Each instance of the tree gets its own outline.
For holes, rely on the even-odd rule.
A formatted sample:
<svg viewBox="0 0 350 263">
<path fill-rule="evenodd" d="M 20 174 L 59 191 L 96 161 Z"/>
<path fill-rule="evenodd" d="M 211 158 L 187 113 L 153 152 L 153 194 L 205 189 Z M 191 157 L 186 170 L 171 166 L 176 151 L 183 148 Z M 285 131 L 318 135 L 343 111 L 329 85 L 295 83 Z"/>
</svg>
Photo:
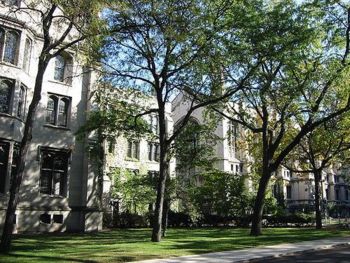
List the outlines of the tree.
<svg viewBox="0 0 350 263">
<path fill-rule="evenodd" d="M 44 74 L 50 61 L 68 49 L 77 50 L 79 43 L 96 35 L 102 24 L 97 20 L 101 1 L 88 1 L 82 0 L 71 2 L 69 1 L 51 0 L 49 1 L 22 1 L 21 6 L 11 11 L 16 14 L 20 14 L 26 16 L 30 22 L 37 26 L 43 39 L 41 51 L 39 56 L 37 70 L 34 87 L 33 97 L 30 103 L 24 127 L 23 137 L 20 144 L 19 153 L 19 157 L 16 163 L 17 168 L 11 179 L 10 195 L 1 241 L 0 252 L 9 252 L 11 243 L 15 213 L 19 198 L 19 191 L 24 173 L 26 162 L 26 157 L 32 138 L 32 129 L 35 116 L 41 97 L 42 86 Z"/>
<path fill-rule="evenodd" d="M 314 177 L 315 189 L 314 206 L 316 217 L 316 229 L 322 229 L 322 213 L 321 209 L 322 195 L 321 190 L 322 192 L 322 173 L 324 170 L 332 165 L 338 166 L 342 164 L 345 156 L 350 149 L 348 118 L 348 113 L 340 118 L 333 119 L 332 121 L 326 122 L 313 131 L 306 135 L 300 142 L 294 151 L 286 158 L 285 162 L 289 163 L 290 170 L 294 172 L 308 174 L 312 173 Z"/>
<path fill-rule="evenodd" d="M 160 146 L 159 172 L 155 210 L 155 218 L 153 226 L 152 241 L 157 242 L 161 240 L 163 208 L 169 162 L 171 158 L 171 149 L 174 141 L 190 121 L 192 113 L 199 108 L 211 105 L 233 94 L 242 87 L 251 74 L 255 70 L 256 64 L 250 61 L 243 68 L 242 74 L 235 85 L 226 90 L 222 90 L 221 73 L 217 68 L 216 60 L 220 58 L 220 48 L 217 42 L 221 35 L 222 29 L 226 27 L 226 10 L 233 5 L 240 5 L 234 1 L 223 0 L 213 1 L 200 0 L 196 1 L 185 0 L 177 1 L 152 1 L 148 0 L 138 1 L 124 0 L 114 4 L 106 14 L 111 29 L 121 27 L 127 29 L 113 34 L 106 40 L 106 44 L 102 51 L 104 58 L 103 62 L 106 70 L 106 79 L 119 88 L 126 90 L 135 90 L 143 94 L 153 94 L 157 102 L 155 106 L 134 116 L 139 117 L 149 114 L 157 114 L 159 122 L 159 133 L 158 138 Z M 166 110 L 166 105 L 175 95 L 182 96 L 187 105 L 187 112 L 176 130 L 172 133 L 167 129 Z M 242 32 L 243 21 L 246 14 L 236 12 L 234 19 Z M 234 26 L 233 22 L 230 26 Z"/>
<path fill-rule="evenodd" d="M 249 43 L 245 52 L 255 54 L 254 58 L 261 61 L 255 75 L 251 77 L 245 87 L 231 97 L 230 102 L 214 109 L 227 118 L 242 125 L 253 134 L 254 139 L 260 146 L 260 155 L 254 161 L 261 164 L 259 172 L 260 176 L 259 185 L 254 207 L 251 230 L 251 235 L 260 235 L 265 195 L 270 178 L 276 171 L 286 157 L 300 142 L 305 136 L 324 123 L 340 116 L 350 110 L 350 95 L 348 82 L 349 62 L 348 58 L 350 25 L 348 18 L 350 14 L 348 6 L 330 3 L 326 1 L 294 3 L 294 1 L 272 2 L 265 4 L 257 0 L 250 8 L 254 8 L 251 19 L 246 25 L 246 33 L 244 42 Z M 225 72 L 227 86 L 236 81 L 237 71 L 235 66 L 227 66 L 222 68 Z M 227 41 L 228 58 L 236 50 L 230 46 L 233 41 Z M 230 65 L 235 65 L 236 59 Z"/>
</svg>

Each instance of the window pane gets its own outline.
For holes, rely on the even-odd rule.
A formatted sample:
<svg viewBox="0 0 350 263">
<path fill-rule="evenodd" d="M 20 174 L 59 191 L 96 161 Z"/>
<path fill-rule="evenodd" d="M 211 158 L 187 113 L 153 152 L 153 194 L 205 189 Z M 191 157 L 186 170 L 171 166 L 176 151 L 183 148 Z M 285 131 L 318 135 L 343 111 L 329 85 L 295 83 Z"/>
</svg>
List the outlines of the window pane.
<svg viewBox="0 0 350 263">
<path fill-rule="evenodd" d="M 5 191 L 6 179 L 7 175 L 8 159 L 9 149 L 9 145 L 8 143 L 0 142 L 0 193 L 4 193 Z"/>
<path fill-rule="evenodd" d="M 51 194 L 52 192 L 52 184 L 51 186 L 52 180 L 51 171 L 42 170 L 41 172 L 40 183 L 40 192 L 46 194 Z"/>
<path fill-rule="evenodd" d="M 132 141 L 128 141 L 128 146 L 127 157 L 132 158 Z"/>
<path fill-rule="evenodd" d="M 160 149 L 159 144 L 155 144 L 154 147 L 154 159 L 155 161 L 159 161 Z"/>
<path fill-rule="evenodd" d="M 29 72 L 30 63 L 31 55 L 31 51 L 32 47 L 31 42 L 29 39 L 26 39 L 25 46 L 24 54 L 23 67 L 26 72 Z"/>
<path fill-rule="evenodd" d="M 6 80 L 0 80 L 0 112 L 3 113 L 9 113 L 10 105 L 12 90 L 12 83 Z"/>
<path fill-rule="evenodd" d="M 148 160 L 152 161 L 152 151 L 153 153 L 152 148 L 153 148 L 152 145 L 153 147 L 152 143 L 149 142 L 148 145 Z"/>
<path fill-rule="evenodd" d="M 139 142 L 134 142 L 134 157 L 135 159 L 139 159 Z"/>
<path fill-rule="evenodd" d="M 55 116 L 56 114 L 55 109 L 56 99 L 52 98 L 54 97 L 49 97 L 48 99 L 46 117 L 46 121 L 47 123 L 55 125 Z"/>
<path fill-rule="evenodd" d="M 68 105 L 68 101 L 67 101 L 64 99 L 63 99 L 59 101 L 58 114 L 58 125 L 66 127 L 67 125 L 67 119 Z"/>
<path fill-rule="evenodd" d="M 18 5 L 18 1 L 20 0 L 3 0 L 2 2 L 6 5 L 8 6 L 17 5 Z"/>
<path fill-rule="evenodd" d="M 0 28 L 0 59 L 1 59 L 3 51 L 4 41 L 4 34 L 5 34 L 3 29 Z"/>
<path fill-rule="evenodd" d="M 3 61 L 13 64 L 17 63 L 16 62 L 16 57 L 18 41 L 19 38 L 17 33 L 13 32 L 7 32 L 5 42 L 5 49 Z"/>
<path fill-rule="evenodd" d="M 54 79 L 58 81 L 63 82 L 64 80 L 64 74 L 66 62 L 64 58 L 65 57 L 59 56 L 56 57 L 55 64 L 55 68 Z"/>
<path fill-rule="evenodd" d="M 17 116 L 21 118 L 22 117 L 24 116 L 25 97 L 25 89 L 22 85 L 19 92 L 18 108 L 17 111 Z"/>
<path fill-rule="evenodd" d="M 12 162 L 11 169 L 11 173 L 9 188 L 10 189 L 12 183 L 12 179 L 13 177 L 17 172 L 17 163 L 20 156 L 19 155 L 19 145 L 17 144 L 15 144 L 13 150 Z"/>
<path fill-rule="evenodd" d="M 59 154 L 57 154 L 54 159 L 53 164 L 53 169 L 57 171 L 57 170 L 64 171 L 66 170 L 67 166 L 67 157 L 63 154 L 57 155 Z"/>
<path fill-rule="evenodd" d="M 53 169 L 53 163 L 54 159 L 52 153 L 50 152 L 43 152 L 42 155 L 42 168 L 49 169 Z"/>
</svg>

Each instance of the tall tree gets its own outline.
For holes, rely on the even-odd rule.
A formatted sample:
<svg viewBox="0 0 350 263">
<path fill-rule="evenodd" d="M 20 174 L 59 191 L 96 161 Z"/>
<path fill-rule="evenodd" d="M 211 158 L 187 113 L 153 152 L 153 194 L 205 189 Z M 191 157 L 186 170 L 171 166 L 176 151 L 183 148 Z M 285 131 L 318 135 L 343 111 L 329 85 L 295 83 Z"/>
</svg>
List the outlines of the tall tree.
<svg viewBox="0 0 350 263">
<path fill-rule="evenodd" d="M 158 115 L 159 123 L 159 133 L 158 138 L 160 146 L 159 172 L 155 210 L 155 218 L 153 226 L 152 241 L 157 242 L 161 241 L 163 207 L 168 168 L 171 155 L 171 145 L 191 119 L 191 115 L 195 110 L 215 103 L 230 96 L 243 87 L 246 81 L 255 69 L 257 62 L 250 61 L 241 67 L 241 74 L 236 83 L 226 90 L 222 90 L 221 73 L 216 64 L 216 60 L 221 59 L 221 51 L 218 41 L 227 27 L 226 18 L 231 15 L 225 12 L 232 6 L 243 5 L 235 1 L 225 0 L 210 1 L 204 0 L 166 0 L 157 1 L 145 0 L 140 1 L 122 0 L 112 6 L 106 14 L 110 27 L 122 27 L 130 29 L 110 35 L 103 50 L 105 57 L 104 63 L 107 70 L 107 79 L 120 88 L 138 91 L 145 94 L 153 94 L 156 98 L 156 106 L 138 114 L 137 117 L 153 113 Z M 187 111 L 180 124 L 173 133 L 168 133 L 166 115 L 166 103 L 171 101 L 176 95 L 182 96 L 184 103 L 187 103 Z M 232 20 L 236 22 L 229 25 L 243 31 L 244 22 L 248 19 L 245 12 L 235 12 Z M 243 44 L 236 43 L 237 47 Z"/>
<path fill-rule="evenodd" d="M 345 155 L 347 156 L 350 149 L 349 126 L 348 114 L 325 123 L 305 136 L 291 154 L 285 160 L 287 167 L 294 172 L 304 174 L 313 174 L 315 187 L 314 206 L 316 218 L 316 229 L 322 229 L 322 213 L 321 209 L 322 201 L 322 174 L 324 170 L 333 165 L 336 167 L 344 164 L 343 160 Z"/>
<path fill-rule="evenodd" d="M 28 23 L 32 23 L 37 29 L 41 35 L 42 39 L 42 45 L 40 54 L 38 60 L 37 71 L 34 85 L 33 96 L 29 106 L 23 132 L 23 137 L 20 144 L 19 153 L 19 157 L 16 163 L 17 168 L 11 179 L 10 195 L 7 208 L 5 221 L 1 239 L 0 252 L 7 252 L 10 250 L 15 213 L 19 199 L 19 192 L 21 184 L 25 171 L 26 157 L 32 138 L 32 130 L 37 108 L 41 99 L 41 95 L 44 75 L 48 65 L 51 60 L 65 51 L 70 49 L 74 50 L 78 48 L 77 45 L 89 37 L 90 38 L 97 34 L 97 30 L 101 28 L 101 24 L 98 21 L 99 4 L 101 1 L 93 1 L 79 0 L 74 2 L 62 0 L 49 0 L 45 1 L 30 0 L 26 1 L 21 1 L 21 7 L 11 10 L 10 17 L 12 13 L 26 17 Z"/>
<path fill-rule="evenodd" d="M 247 31 L 244 42 L 249 43 L 245 52 L 254 53 L 256 58 L 262 61 L 257 72 L 249 81 L 244 88 L 232 96 L 230 104 L 226 103 L 225 112 L 219 108 L 214 109 L 229 119 L 242 125 L 260 140 L 260 158 L 254 161 L 261 164 L 258 190 L 255 202 L 251 230 L 251 235 L 260 235 L 265 195 L 269 181 L 287 155 L 295 148 L 304 137 L 320 125 L 337 117 L 350 110 L 349 71 L 349 50 L 350 14 L 348 6 L 336 4 L 325 1 L 296 3 L 292 1 L 275 2 L 255 1 L 251 19 L 246 25 Z M 238 74 L 236 67 L 224 67 L 227 85 L 235 82 Z M 227 57 L 236 50 L 229 45 L 235 40 L 231 40 L 226 46 L 229 52 Z M 293 133 L 287 132 L 289 127 L 294 127 Z"/>
</svg>

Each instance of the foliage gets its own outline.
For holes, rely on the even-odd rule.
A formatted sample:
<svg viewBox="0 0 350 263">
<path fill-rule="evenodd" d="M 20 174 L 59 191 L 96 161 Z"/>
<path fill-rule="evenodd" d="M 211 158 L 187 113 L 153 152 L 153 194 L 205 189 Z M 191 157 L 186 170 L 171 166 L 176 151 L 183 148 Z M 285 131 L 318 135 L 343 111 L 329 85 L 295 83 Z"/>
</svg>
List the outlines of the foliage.
<svg viewBox="0 0 350 263">
<path fill-rule="evenodd" d="M 212 170 L 217 157 L 215 155 L 215 147 L 221 139 L 214 133 L 218 123 L 217 118 L 203 114 L 205 119 L 205 123 L 201 124 L 195 119 L 191 120 L 178 136 L 173 146 L 177 163 L 176 165 L 177 175 L 184 179 L 185 174 L 187 177 L 190 169 L 203 172 Z"/>
<path fill-rule="evenodd" d="M 191 199 L 193 200 L 194 205 L 200 216 L 212 215 L 215 214 L 226 217 L 233 216 L 243 216 L 250 213 L 252 208 L 252 195 L 247 190 L 245 186 L 245 177 L 240 175 L 226 173 L 219 171 L 213 171 L 215 172 L 201 174 L 202 178 L 202 183 L 198 185 L 194 185 L 190 190 Z"/>
<path fill-rule="evenodd" d="M 125 169 L 115 168 L 111 175 L 113 183 L 111 191 L 111 198 L 120 200 L 121 208 L 120 206 L 121 211 L 126 211 L 126 213 L 131 213 L 144 215 L 147 212 L 149 212 L 149 205 L 155 203 L 155 179 L 147 175 L 140 174 L 140 173 Z"/>
<path fill-rule="evenodd" d="M 298 144 L 302 138 L 319 126 L 349 111 L 350 107 L 349 74 L 350 67 L 348 59 L 349 47 L 349 27 L 347 17 L 348 9 L 336 3 L 327 1 L 318 3 L 306 1 L 301 3 L 293 1 L 255 1 L 250 4 L 252 18 L 245 25 L 246 29 L 241 35 L 240 41 L 246 43 L 245 57 L 257 63 L 257 68 L 247 81 L 245 88 L 238 91 L 231 97 L 230 102 L 223 105 L 226 111 L 221 111 L 222 115 L 242 125 L 251 133 L 251 144 L 254 163 L 259 165 L 255 170 L 259 173 L 259 187 L 255 203 L 252 230 L 252 234 L 257 235 L 261 234 L 261 218 L 263 209 L 265 193 L 270 179 L 286 157 Z M 226 46 L 228 51 L 224 64 L 226 83 L 235 85 L 237 77 L 237 55 L 232 55 L 236 50 L 231 47 L 231 42 L 235 42 L 236 34 L 231 32 L 232 41 L 228 41 Z"/>
</svg>

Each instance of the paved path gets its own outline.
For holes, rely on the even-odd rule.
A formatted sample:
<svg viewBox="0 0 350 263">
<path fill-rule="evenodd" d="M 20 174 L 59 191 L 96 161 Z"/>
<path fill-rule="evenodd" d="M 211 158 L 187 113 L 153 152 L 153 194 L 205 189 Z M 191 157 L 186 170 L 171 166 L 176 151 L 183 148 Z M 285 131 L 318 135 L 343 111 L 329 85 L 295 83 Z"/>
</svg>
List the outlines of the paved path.
<svg viewBox="0 0 350 263">
<path fill-rule="evenodd" d="M 317 250 L 306 252 L 300 252 L 295 255 L 278 257 L 276 258 L 254 260 L 250 263 L 266 263 L 267 260 L 269 263 L 350 263 L 350 245 L 345 245 L 343 246 L 337 246 L 329 249 Z"/>
<path fill-rule="evenodd" d="M 178 257 L 174 258 L 139 261 L 139 263 L 180 263 L 184 262 L 188 263 L 209 262 L 215 263 L 242 262 L 248 262 L 250 261 L 257 262 L 258 259 L 265 259 L 277 257 L 287 255 L 292 255 L 299 252 L 303 252 L 315 250 L 326 249 L 342 245 L 346 245 L 350 244 L 350 236 L 345 238 L 336 238 L 301 242 L 299 243 L 294 243 L 282 244 L 270 246 L 263 246 L 254 248 L 239 250 L 221 252 L 187 256 Z"/>
</svg>

